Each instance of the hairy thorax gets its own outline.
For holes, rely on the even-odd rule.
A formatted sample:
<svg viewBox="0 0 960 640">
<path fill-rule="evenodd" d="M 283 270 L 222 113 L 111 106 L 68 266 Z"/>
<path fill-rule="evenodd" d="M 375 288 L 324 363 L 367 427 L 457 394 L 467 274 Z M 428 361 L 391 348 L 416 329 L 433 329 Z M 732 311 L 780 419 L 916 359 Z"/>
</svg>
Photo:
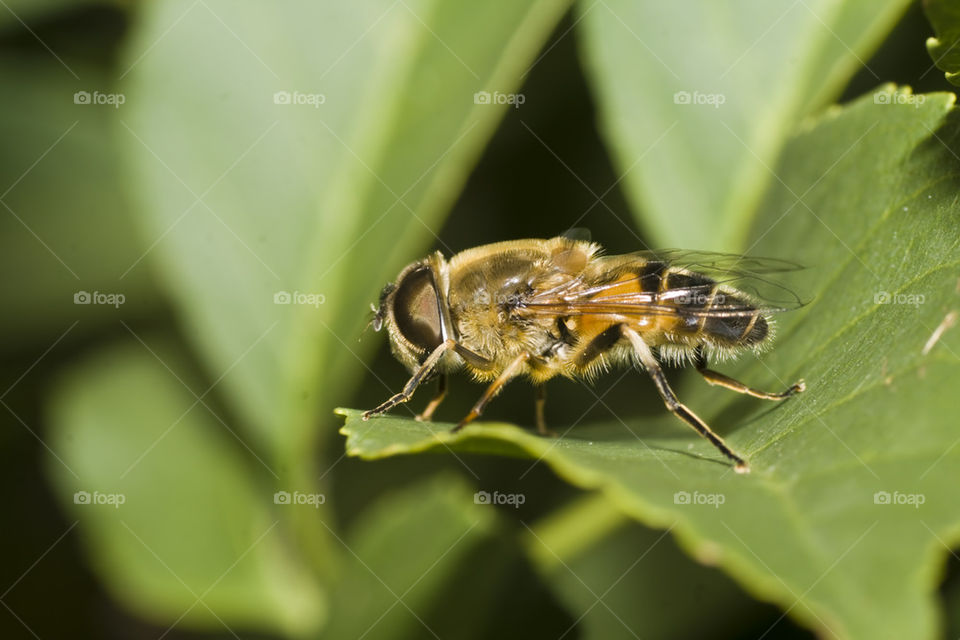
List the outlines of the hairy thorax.
<svg viewBox="0 0 960 640">
<path fill-rule="evenodd" d="M 495 259 L 482 259 L 467 252 L 458 255 L 451 271 L 457 275 L 450 280 L 449 296 L 451 315 L 463 345 L 497 364 L 489 371 L 472 371 L 477 379 L 491 379 L 522 352 L 535 355 L 526 366 L 525 372 L 535 378 L 545 379 L 562 372 L 561 360 L 572 343 L 572 339 L 557 322 L 556 318 L 532 316 L 524 312 L 525 303 L 535 292 L 544 290 L 582 270 L 593 247 L 574 245 L 568 241 L 533 246 L 526 244 L 500 251 Z"/>
</svg>

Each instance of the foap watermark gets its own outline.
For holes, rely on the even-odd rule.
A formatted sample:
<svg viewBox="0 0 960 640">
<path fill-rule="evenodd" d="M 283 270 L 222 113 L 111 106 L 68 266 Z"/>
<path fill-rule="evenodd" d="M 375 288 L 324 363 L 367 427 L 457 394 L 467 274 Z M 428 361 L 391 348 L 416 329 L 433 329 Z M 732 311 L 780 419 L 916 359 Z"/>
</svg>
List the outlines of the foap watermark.
<svg viewBox="0 0 960 640">
<path fill-rule="evenodd" d="M 721 93 L 704 93 L 697 91 L 691 92 L 682 90 L 677 92 L 673 95 L 673 102 L 678 105 L 709 105 L 718 108 L 726 102 L 725 94 Z"/>
<path fill-rule="evenodd" d="M 501 105 L 506 104 L 518 109 L 521 105 L 525 103 L 525 95 L 521 93 L 504 93 L 497 91 L 492 92 L 484 91 L 479 91 L 473 95 L 474 104 L 481 105 Z"/>
<path fill-rule="evenodd" d="M 110 305 L 116 308 L 125 303 L 125 296 L 121 293 L 108 293 L 96 291 L 92 292 L 82 291 L 74 292 L 73 300 L 76 305 Z"/>
<path fill-rule="evenodd" d="M 482 505 L 510 505 L 516 508 L 525 503 L 525 494 L 519 493 L 502 493 L 498 491 L 491 492 L 483 491 L 479 491 L 474 494 L 474 503 Z"/>
<path fill-rule="evenodd" d="M 324 94 L 314 93 L 304 93 L 297 91 L 278 91 L 273 94 L 273 103 L 279 105 L 306 105 L 318 108 L 325 103 L 326 99 Z"/>
<path fill-rule="evenodd" d="M 916 308 L 925 303 L 925 296 L 922 294 L 892 293 L 885 291 L 877 291 L 874 296 L 874 304 L 881 305 L 892 304 L 913 306 Z"/>
<path fill-rule="evenodd" d="M 325 303 L 325 296 L 320 293 L 311 293 L 295 291 L 291 292 L 287 291 L 279 291 L 274 293 L 273 299 L 274 304 L 285 305 L 305 305 L 312 306 L 316 308 Z"/>
<path fill-rule="evenodd" d="M 121 493 L 104 493 L 97 491 L 91 492 L 80 490 L 74 493 L 73 499 L 74 503 L 80 505 L 108 505 L 118 509 L 120 505 L 125 504 L 126 500 L 125 494 Z"/>
<path fill-rule="evenodd" d="M 669 300 L 680 305 L 686 305 L 700 307 L 706 307 L 716 305 L 723 305 L 726 301 L 726 297 L 723 293 L 719 292 L 712 294 L 708 291 L 697 291 L 680 289 L 672 292 L 670 291 L 664 292 L 661 298 L 665 300 Z"/>
<path fill-rule="evenodd" d="M 480 305 L 487 305 L 512 308 L 520 306 L 526 299 L 526 295 L 519 292 L 496 292 L 492 294 L 487 289 L 479 289 L 474 292 L 473 299 L 474 303 Z"/>
<path fill-rule="evenodd" d="M 926 95 L 909 93 L 898 91 L 891 92 L 885 91 L 879 91 L 873 94 L 874 104 L 886 104 L 909 105 L 919 108 L 926 101 Z"/>
<path fill-rule="evenodd" d="M 281 490 L 276 492 L 273 497 L 274 504 L 281 505 L 306 505 L 316 508 L 325 503 L 325 494 L 317 493 L 306 493 L 298 491 L 290 492 Z"/>
<path fill-rule="evenodd" d="M 919 493 L 904 493 L 897 491 L 892 492 L 884 491 L 876 491 L 873 496 L 873 502 L 877 505 L 908 505 L 918 509 L 926 502 L 925 494 Z"/>
<path fill-rule="evenodd" d="M 73 93 L 73 103 L 79 105 L 108 105 L 118 109 L 120 105 L 125 104 L 126 98 L 123 93 L 104 93 L 97 91 L 90 92 L 81 90 Z"/>
<path fill-rule="evenodd" d="M 678 505 L 703 505 L 712 506 L 717 509 L 726 502 L 725 494 L 719 493 L 704 493 L 697 491 L 690 492 L 686 491 L 677 491 L 673 497 L 674 503 Z"/>
</svg>

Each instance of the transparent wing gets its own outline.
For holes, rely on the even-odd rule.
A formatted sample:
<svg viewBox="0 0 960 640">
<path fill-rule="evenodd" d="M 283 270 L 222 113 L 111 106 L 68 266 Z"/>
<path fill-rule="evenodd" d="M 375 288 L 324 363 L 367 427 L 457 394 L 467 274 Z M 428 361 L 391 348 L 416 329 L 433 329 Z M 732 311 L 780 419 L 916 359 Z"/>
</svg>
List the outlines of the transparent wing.
<svg viewBox="0 0 960 640">
<path fill-rule="evenodd" d="M 741 275 L 747 274 L 761 275 L 802 270 L 803 266 L 793 262 L 776 258 L 770 258 L 727 253 L 677 249 L 660 249 L 656 250 L 634 252 L 627 255 L 649 260 L 663 261 L 672 266 L 700 272 L 710 275 L 711 272 Z"/>
<path fill-rule="evenodd" d="M 799 264 L 779 259 L 685 250 L 657 250 L 597 258 L 601 262 L 610 263 L 612 273 L 621 272 L 625 263 L 649 267 L 647 275 L 613 279 L 608 282 L 588 283 L 576 277 L 558 286 L 537 293 L 525 302 L 524 307 L 531 313 L 539 315 L 574 315 L 597 314 L 624 315 L 686 315 L 694 317 L 728 317 L 749 316 L 760 310 L 768 314 L 800 308 L 804 303 L 797 294 L 770 275 L 803 269 Z M 667 273 L 667 286 L 661 289 L 659 277 Z"/>
<path fill-rule="evenodd" d="M 573 240 L 589 242 L 591 239 L 591 231 L 585 227 L 571 227 L 562 233 L 560 236 Z"/>
</svg>

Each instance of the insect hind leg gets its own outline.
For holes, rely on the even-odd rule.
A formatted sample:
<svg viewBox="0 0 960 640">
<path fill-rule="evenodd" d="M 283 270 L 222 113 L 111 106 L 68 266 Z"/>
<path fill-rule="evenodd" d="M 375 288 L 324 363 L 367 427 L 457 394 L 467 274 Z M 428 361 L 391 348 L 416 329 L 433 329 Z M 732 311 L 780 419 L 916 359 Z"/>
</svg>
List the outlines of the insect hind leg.
<svg viewBox="0 0 960 640">
<path fill-rule="evenodd" d="M 689 425 L 703 437 L 712 443 L 721 453 L 734 462 L 737 473 L 749 473 L 749 465 L 745 460 L 732 451 L 722 438 L 711 429 L 705 422 L 679 401 L 669 384 L 660 366 L 649 347 L 638 333 L 629 327 L 623 326 L 621 331 L 630 341 L 641 363 L 653 381 L 668 410 Z"/>
<path fill-rule="evenodd" d="M 708 384 L 723 387 L 739 393 L 762 399 L 777 401 L 783 400 L 805 390 L 805 382 L 801 379 L 782 392 L 767 392 L 753 388 L 726 375 L 707 368 L 706 358 L 702 348 L 697 348 L 694 358 L 694 363 L 697 370 L 704 378 Z"/>
</svg>

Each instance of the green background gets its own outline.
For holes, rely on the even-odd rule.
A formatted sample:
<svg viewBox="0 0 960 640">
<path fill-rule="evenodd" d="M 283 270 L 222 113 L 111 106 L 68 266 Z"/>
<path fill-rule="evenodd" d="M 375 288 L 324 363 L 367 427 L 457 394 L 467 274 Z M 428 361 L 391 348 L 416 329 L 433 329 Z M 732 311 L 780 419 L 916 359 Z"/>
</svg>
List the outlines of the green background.
<svg viewBox="0 0 960 640">
<path fill-rule="evenodd" d="M 0 153 L 0 260 L 3 264 L 2 472 L 5 488 L 0 633 L 3 637 L 656 638 L 957 637 L 960 600 L 957 416 L 960 330 L 948 328 L 929 350 L 929 337 L 960 308 L 959 125 L 951 92 L 960 19 L 949 3 L 859 2 L 457 2 L 450 0 L 274 3 L 160 0 L 140 3 L 7 2 L 0 7 L 3 149 Z M 797 261 L 809 267 L 787 281 L 810 304 L 780 319 L 775 349 L 717 367 L 764 388 L 804 376 L 808 393 L 776 408 L 708 387 L 688 371 L 667 371 L 680 396 L 752 460 L 748 478 L 732 475 L 709 447 L 667 414 L 643 375 L 621 370 L 588 385 L 560 381 L 548 388 L 547 421 L 565 437 L 548 441 L 532 434 L 532 392 L 524 382 L 507 387 L 478 426 L 457 437 L 434 436 L 466 412 L 482 388 L 457 377 L 434 426 L 408 420 L 430 391 L 385 419 L 362 423 L 336 407 L 370 408 L 407 380 L 381 335 L 363 329 L 380 288 L 406 264 L 437 248 L 448 255 L 485 242 L 560 234 L 584 226 L 611 254 L 658 246 L 748 252 Z M 724 496 L 720 508 L 677 504 L 678 490 Z M 922 507 L 875 504 L 877 491 L 925 496 Z M 80 291 L 123 294 L 121 306 L 74 304 Z M 476 504 L 477 491 L 524 496 L 520 507 Z M 317 306 L 274 304 L 278 291 L 323 295 Z M 275 492 L 323 495 L 321 506 L 276 504 Z M 74 502 L 77 491 L 125 496 L 119 507 Z M 478 91 L 524 96 L 519 107 L 476 103 Z M 77 104 L 74 94 L 122 95 L 123 105 Z M 277 103 L 276 93 L 323 95 L 322 105 Z M 683 92 L 723 104 L 682 104 Z M 921 304 L 877 304 L 887 294 Z"/>
</svg>

